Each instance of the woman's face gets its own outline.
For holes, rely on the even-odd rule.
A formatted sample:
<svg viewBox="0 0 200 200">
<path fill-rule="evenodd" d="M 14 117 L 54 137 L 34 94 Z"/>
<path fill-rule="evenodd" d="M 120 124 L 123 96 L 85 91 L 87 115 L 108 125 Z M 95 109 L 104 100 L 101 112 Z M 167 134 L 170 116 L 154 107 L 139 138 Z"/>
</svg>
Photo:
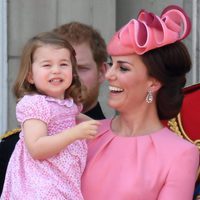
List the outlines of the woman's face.
<svg viewBox="0 0 200 200">
<path fill-rule="evenodd" d="M 133 54 L 135 55 L 121 56 L 112 56 L 112 66 L 108 70 L 106 74 L 106 78 L 109 83 L 109 93 L 108 104 L 113 108 L 119 111 L 127 110 L 131 110 L 135 108 L 140 108 L 141 105 L 147 104 L 145 100 L 149 88 L 152 84 L 152 78 L 148 76 L 147 69 L 141 59 L 140 55 Z"/>
</svg>

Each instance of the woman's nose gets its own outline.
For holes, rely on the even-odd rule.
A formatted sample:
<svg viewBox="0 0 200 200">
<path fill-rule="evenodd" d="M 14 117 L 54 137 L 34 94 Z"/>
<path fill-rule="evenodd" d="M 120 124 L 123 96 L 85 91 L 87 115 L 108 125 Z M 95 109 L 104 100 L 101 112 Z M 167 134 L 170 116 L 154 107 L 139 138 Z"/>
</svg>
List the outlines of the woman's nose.
<svg viewBox="0 0 200 200">
<path fill-rule="evenodd" d="M 107 71 L 105 75 L 105 77 L 107 80 L 112 79 L 116 78 L 115 77 L 115 71 L 113 66 L 111 66 L 111 67 L 107 69 Z"/>
</svg>

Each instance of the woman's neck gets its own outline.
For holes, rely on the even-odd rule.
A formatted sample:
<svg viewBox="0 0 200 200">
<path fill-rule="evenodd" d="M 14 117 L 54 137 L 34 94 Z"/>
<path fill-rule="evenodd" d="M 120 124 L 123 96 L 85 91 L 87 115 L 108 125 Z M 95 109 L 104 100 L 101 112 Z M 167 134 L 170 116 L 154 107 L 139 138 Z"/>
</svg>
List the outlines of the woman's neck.
<svg viewBox="0 0 200 200">
<path fill-rule="evenodd" d="M 124 136 L 145 135 L 150 134 L 162 128 L 163 128 L 163 126 L 158 117 L 157 113 L 155 112 L 149 111 L 145 112 L 132 113 L 128 112 L 124 113 L 120 113 L 113 119 L 112 123 L 112 127 L 113 131 L 123 136 Z"/>
</svg>

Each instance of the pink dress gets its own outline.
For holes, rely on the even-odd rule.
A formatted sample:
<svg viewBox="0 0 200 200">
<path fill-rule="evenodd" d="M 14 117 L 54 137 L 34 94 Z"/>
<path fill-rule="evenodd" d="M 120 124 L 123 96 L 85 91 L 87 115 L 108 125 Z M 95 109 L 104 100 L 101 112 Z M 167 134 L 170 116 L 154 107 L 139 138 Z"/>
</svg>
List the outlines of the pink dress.
<svg viewBox="0 0 200 200">
<path fill-rule="evenodd" d="M 149 135 L 130 137 L 124 137 L 117 135 L 110 130 L 110 120 L 103 120 L 101 126 L 100 135 L 95 139 L 88 142 L 88 158 L 86 168 L 82 177 L 82 189 L 84 200 L 192 200 L 192 198 L 199 160 L 199 153 L 197 148 L 192 144 L 181 138 L 166 128 L 160 130 Z"/>
<path fill-rule="evenodd" d="M 23 131 L 20 134 L 20 138 L 11 157 L 8 167 L 5 181 L 3 191 L 1 198 L 3 200 L 46 200 L 50 199 L 63 200 L 79 200 L 83 199 L 80 188 L 81 188 L 81 176 L 85 167 L 87 152 L 87 146 L 85 140 L 79 140 L 71 144 L 58 154 L 52 157 L 42 161 L 33 159 L 28 152 L 24 142 L 24 136 Z M 42 120 L 48 125 L 48 135 L 53 135 L 75 125 L 75 117 L 80 111 L 76 105 L 74 104 L 72 99 L 60 100 L 42 95 L 28 95 L 23 97 L 16 107 L 17 119 L 22 125 L 25 120 L 33 118 Z"/>
</svg>

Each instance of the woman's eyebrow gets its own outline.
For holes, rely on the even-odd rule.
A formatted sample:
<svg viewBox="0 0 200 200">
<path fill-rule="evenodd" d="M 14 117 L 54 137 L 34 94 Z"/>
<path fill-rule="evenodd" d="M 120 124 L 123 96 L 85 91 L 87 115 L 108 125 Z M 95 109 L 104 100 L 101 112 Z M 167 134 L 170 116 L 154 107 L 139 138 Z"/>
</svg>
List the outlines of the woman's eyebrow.
<svg viewBox="0 0 200 200">
<path fill-rule="evenodd" d="M 118 60 L 117 63 L 122 64 L 127 64 L 131 65 L 133 64 L 127 61 L 124 61 Z"/>
</svg>

